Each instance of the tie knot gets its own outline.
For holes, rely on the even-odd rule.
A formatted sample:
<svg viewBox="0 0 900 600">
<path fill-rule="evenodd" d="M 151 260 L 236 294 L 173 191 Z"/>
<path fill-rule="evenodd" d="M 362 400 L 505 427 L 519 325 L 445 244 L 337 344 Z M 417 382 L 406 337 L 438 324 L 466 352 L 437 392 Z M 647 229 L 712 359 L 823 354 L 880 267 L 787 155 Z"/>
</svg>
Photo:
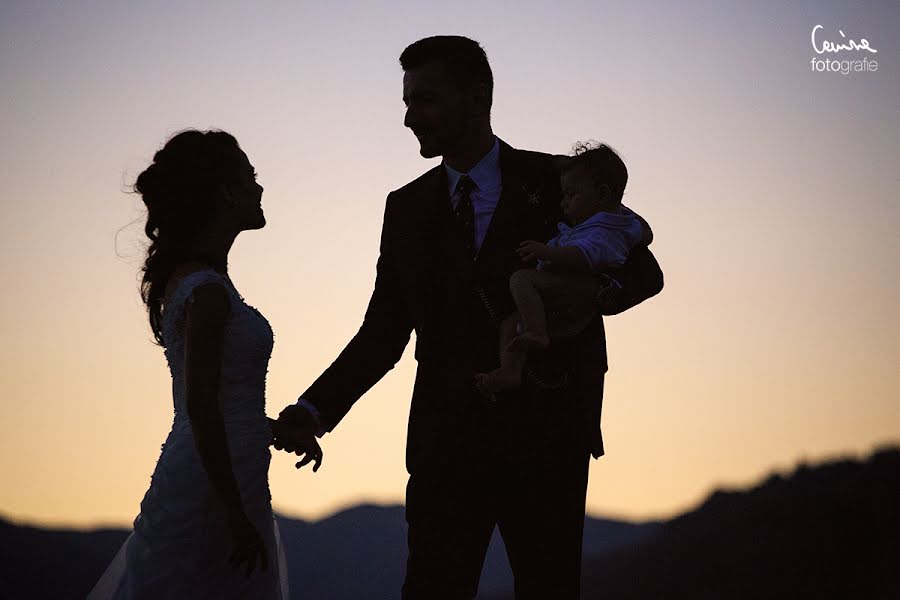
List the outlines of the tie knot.
<svg viewBox="0 0 900 600">
<path fill-rule="evenodd" d="M 463 195 L 468 195 L 476 187 L 473 180 L 469 176 L 464 174 L 459 179 L 457 183 L 456 190 L 457 193 Z"/>
</svg>

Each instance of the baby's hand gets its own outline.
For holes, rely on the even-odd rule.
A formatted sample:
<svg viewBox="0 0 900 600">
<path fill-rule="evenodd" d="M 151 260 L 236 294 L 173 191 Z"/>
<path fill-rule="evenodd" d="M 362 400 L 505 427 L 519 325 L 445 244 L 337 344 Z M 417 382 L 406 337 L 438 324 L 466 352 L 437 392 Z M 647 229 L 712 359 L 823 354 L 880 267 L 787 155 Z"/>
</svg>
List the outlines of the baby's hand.
<svg viewBox="0 0 900 600">
<path fill-rule="evenodd" d="M 547 260 L 549 258 L 547 251 L 548 247 L 546 244 L 532 240 L 527 240 L 520 243 L 520 244 L 516 251 L 522 261 L 529 261 L 537 259 Z"/>
</svg>

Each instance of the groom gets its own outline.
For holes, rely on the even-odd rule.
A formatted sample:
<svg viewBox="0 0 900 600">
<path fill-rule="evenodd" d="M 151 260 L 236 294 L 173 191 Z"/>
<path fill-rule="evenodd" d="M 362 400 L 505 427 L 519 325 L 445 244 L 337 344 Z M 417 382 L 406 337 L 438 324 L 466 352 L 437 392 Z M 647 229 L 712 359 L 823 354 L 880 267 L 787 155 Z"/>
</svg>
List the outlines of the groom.
<svg viewBox="0 0 900 600">
<path fill-rule="evenodd" d="M 396 365 L 415 328 L 417 369 L 409 421 L 406 461 L 409 477 L 406 499 L 409 556 L 402 597 L 409 600 L 462 599 L 475 597 L 486 550 L 495 525 L 500 529 L 514 574 L 516 599 L 578 599 L 589 457 L 604 454 L 599 422 L 607 357 L 601 312 L 581 334 L 529 355 L 522 386 L 485 399 L 474 386 L 474 373 L 493 371 L 499 364 L 497 324 L 514 310 L 508 278 L 517 269 L 535 265 L 523 263 L 515 249 L 525 240 L 548 241 L 562 217 L 557 157 L 513 148 L 493 135 L 490 120 L 493 78 L 486 56 L 478 42 L 459 36 L 437 36 L 416 41 L 402 52 L 403 98 L 407 108 L 404 123 L 418 139 L 422 157 L 444 157 L 441 164 L 387 196 L 375 285 L 361 328 L 327 370 L 278 419 L 299 436 L 332 431 L 359 398 Z M 604 295 L 603 314 L 618 314 L 662 290 L 662 274 L 651 252 L 643 245 L 635 249 L 616 279 L 621 284 Z M 282 438 L 279 444 L 291 451 L 296 445 Z"/>
</svg>

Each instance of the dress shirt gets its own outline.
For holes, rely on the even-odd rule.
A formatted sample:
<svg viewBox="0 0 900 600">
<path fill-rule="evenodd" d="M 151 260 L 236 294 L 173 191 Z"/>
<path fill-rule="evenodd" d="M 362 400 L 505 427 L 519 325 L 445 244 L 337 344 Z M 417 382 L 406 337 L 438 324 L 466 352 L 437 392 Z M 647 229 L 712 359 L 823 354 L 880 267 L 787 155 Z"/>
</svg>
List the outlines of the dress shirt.
<svg viewBox="0 0 900 600">
<path fill-rule="evenodd" d="M 455 209 L 459 199 L 457 194 L 454 194 L 459 178 L 464 174 L 468 175 L 476 186 L 470 193 L 474 214 L 475 236 L 474 243 L 476 252 L 480 249 L 485 237 L 494 212 L 498 203 L 502 189 L 502 184 L 499 157 L 499 142 L 495 135 L 493 147 L 483 158 L 466 173 L 459 172 L 443 161 L 443 166 L 447 174 L 448 188 L 452 208 Z"/>
</svg>

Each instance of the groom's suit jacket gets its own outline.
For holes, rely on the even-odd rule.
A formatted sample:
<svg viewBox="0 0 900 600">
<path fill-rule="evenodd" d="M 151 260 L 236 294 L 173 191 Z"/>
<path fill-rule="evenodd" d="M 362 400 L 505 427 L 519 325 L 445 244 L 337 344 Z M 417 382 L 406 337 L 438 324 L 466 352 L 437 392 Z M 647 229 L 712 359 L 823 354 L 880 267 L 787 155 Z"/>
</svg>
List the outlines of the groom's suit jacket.
<svg viewBox="0 0 900 600">
<path fill-rule="evenodd" d="M 515 149 L 500 140 L 502 192 L 476 260 L 468 258 L 452 215 L 445 168 L 441 164 L 387 196 L 374 289 L 360 330 L 323 374 L 300 396 L 317 407 L 325 430 L 333 429 L 354 403 L 398 362 L 414 329 L 416 333 L 415 357 L 418 365 L 412 400 L 407 443 L 407 468 L 411 474 L 423 465 L 437 466 L 446 461 L 465 459 L 467 452 L 478 453 L 477 436 L 490 434 L 479 428 L 480 418 L 489 407 L 473 386 L 472 375 L 499 367 L 498 329 L 495 324 L 516 309 L 509 290 L 509 276 L 517 269 L 535 265 L 523 263 L 515 251 L 522 240 L 547 241 L 557 233 L 557 222 L 563 220 L 557 156 Z M 550 349 L 528 360 L 534 372 L 553 372 L 572 379 L 571 398 L 583 416 L 582 443 L 596 457 L 603 454 L 600 415 L 607 362 L 603 321 L 599 314 L 585 330 L 566 341 L 553 341 Z M 659 266 L 646 246 L 635 248 L 617 278 L 623 285 L 609 314 L 620 312 L 659 292 L 664 284 Z M 502 392 L 501 396 L 514 401 L 519 389 Z"/>
</svg>

